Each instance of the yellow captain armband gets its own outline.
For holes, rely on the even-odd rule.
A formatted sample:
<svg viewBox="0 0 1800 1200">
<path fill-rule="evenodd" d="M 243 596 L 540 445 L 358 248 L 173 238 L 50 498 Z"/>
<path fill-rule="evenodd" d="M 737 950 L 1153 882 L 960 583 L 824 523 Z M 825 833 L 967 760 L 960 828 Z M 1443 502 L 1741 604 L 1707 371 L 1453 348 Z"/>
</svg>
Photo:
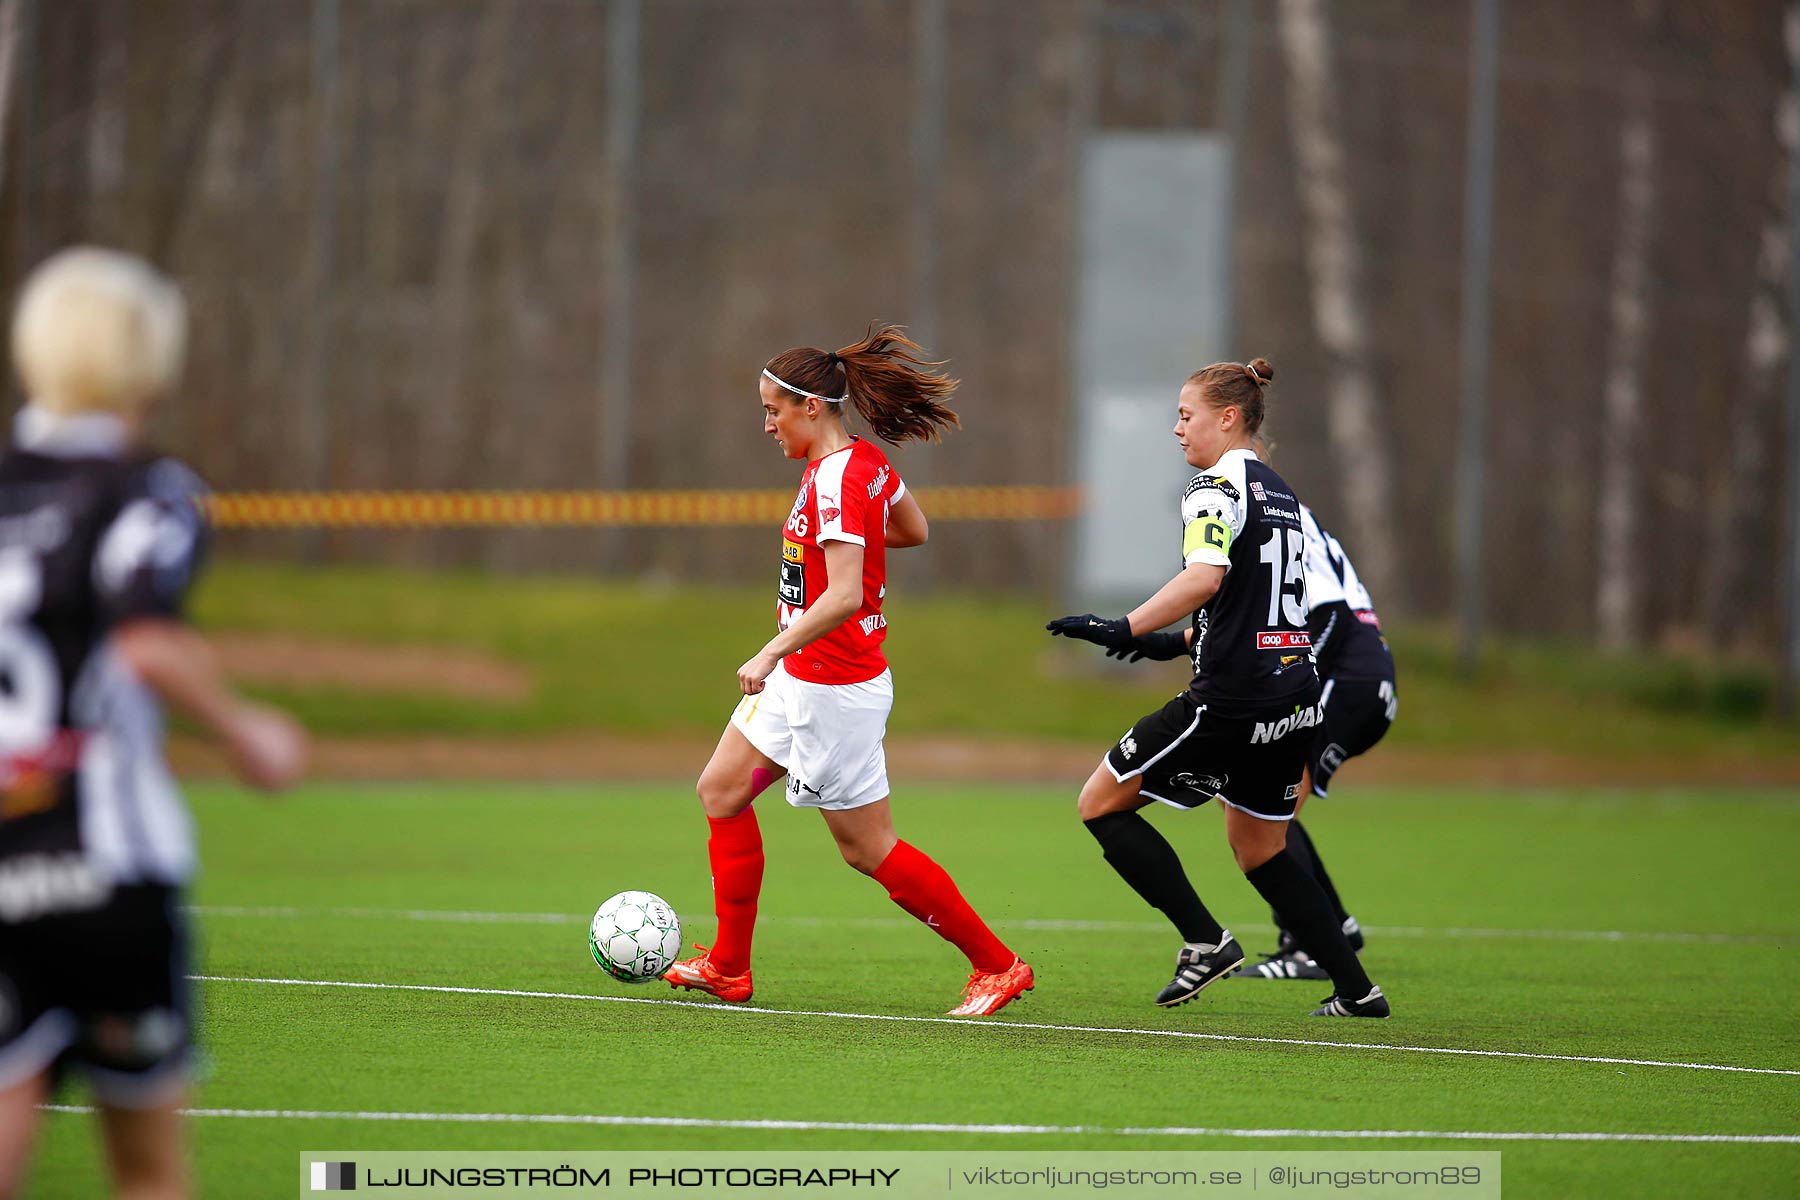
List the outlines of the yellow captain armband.
<svg viewBox="0 0 1800 1200">
<path fill-rule="evenodd" d="M 1188 557 L 1203 548 L 1211 548 L 1223 555 L 1229 555 L 1232 537 L 1229 526 L 1215 515 L 1201 515 L 1185 526 L 1183 542 L 1183 557 Z"/>
</svg>

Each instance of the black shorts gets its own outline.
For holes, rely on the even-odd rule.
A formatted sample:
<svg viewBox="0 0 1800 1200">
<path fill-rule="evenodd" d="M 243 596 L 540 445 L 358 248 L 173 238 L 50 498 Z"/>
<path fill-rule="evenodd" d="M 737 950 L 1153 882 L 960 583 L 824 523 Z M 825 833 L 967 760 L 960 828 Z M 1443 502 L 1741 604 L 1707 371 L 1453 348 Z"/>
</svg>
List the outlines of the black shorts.
<svg viewBox="0 0 1800 1200">
<path fill-rule="evenodd" d="M 1319 703 L 1323 714 L 1311 756 L 1311 788 L 1314 795 L 1325 796 L 1335 773 L 1346 760 L 1366 752 L 1381 740 L 1397 715 L 1398 702 L 1393 680 L 1334 679 L 1326 681 Z"/>
<path fill-rule="evenodd" d="M 1259 717 L 1221 717 L 1209 711 L 1185 691 L 1153 714 L 1142 717 L 1106 756 L 1107 769 L 1121 782 L 1138 776 L 1144 796 L 1181 808 L 1195 808 L 1217 798 L 1226 805 L 1266 820 L 1290 820 L 1295 812 L 1299 785 L 1318 722 L 1317 705 L 1292 707 Z"/>
<path fill-rule="evenodd" d="M 161 886 L 118 887 L 104 906 L 83 912 L 51 915 L 0 927 L 0 1088 L 51 1070 L 82 1069 L 100 1103 L 121 1109 L 165 1103 L 173 1087 L 185 1082 L 192 1048 L 186 930 L 175 889 Z"/>
</svg>

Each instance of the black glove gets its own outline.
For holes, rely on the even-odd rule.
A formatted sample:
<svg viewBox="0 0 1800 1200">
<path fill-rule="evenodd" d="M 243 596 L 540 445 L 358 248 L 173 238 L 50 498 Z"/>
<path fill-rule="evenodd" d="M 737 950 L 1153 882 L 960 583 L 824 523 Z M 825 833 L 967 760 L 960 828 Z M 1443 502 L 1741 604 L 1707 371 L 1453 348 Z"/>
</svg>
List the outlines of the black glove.
<svg viewBox="0 0 1800 1200">
<path fill-rule="evenodd" d="M 1057 618 L 1047 623 L 1046 628 L 1053 636 L 1064 636 L 1093 643 L 1114 650 L 1130 650 L 1133 640 L 1128 620 L 1124 618 L 1104 619 L 1089 613 Z"/>
<path fill-rule="evenodd" d="M 1184 657 L 1190 652 L 1185 630 L 1154 632 L 1133 638 L 1128 646 L 1107 649 L 1107 656 L 1134 662 L 1144 659 L 1156 661 L 1168 661 Z"/>
</svg>

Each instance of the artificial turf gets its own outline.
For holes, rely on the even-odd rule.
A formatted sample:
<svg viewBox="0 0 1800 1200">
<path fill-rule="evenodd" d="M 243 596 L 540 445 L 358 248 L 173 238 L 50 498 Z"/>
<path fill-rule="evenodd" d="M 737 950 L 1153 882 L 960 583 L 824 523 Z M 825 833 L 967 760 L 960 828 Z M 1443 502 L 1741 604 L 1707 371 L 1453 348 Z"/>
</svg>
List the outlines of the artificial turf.
<svg viewBox="0 0 1800 1200">
<path fill-rule="evenodd" d="M 213 1109 L 642 1116 L 909 1124 L 1081 1126 L 1089 1132 L 1002 1134 L 497 1124 L 201 1117 L 190 1123 L 203 1195 L 291 1195 L 297 1153 L 305 1149 L 926 1148 L 1411 1149 L 1439 1146 L 1503 1151 L 1506 1195 L 1791 1195 L 1800 1173 L 1800 1145 L 1366 1141 L 1105 1132 L 1127 1128 L 1476 1131 L 1787 1135 L 1800 1134 L 1800 1075 L 1162 1036 L 1166 1032 L 1800 1069 L 1800 1030 L 1790 995 L 1800 924 L 1800 795 L 1774 791 L 1503 791 L 1358 789 L 1348 770 L 1331 797 L 1308 808 L 1308 824 L 1349 905 L 1370 933 L 1364 962 L 1395 1003 L 1387 1023 L 1309 1020 L 1328 984 L 1226 980 L 1178 1010 L 1149 1003 L 1171 971 L 1177 939 L 1107 868 L 1074 814 L 1071 789 L 902 787 L 894 802 L 900 833 L 943 862 L 998 932 L 1037 968 L 1037 991 L 986 1022 L 885 1021 L 866 1016 L 936 1017 L 956 1003 L 966 964 L 838 860 L 820 820 L 770 796 L 758 804 L 770 860 L 754 963 L 760 1013 L 677 1003 L 691 994 L 614 984 L 586 957 L 585 921 L 602 898 L 629 887 L 658 891 L 685 916 L 689 940 L 707 941 L 711 923 L 704 825 L 688 786 L 316 785 L 271 802 L 217 784 L 192 788 L 208 870 L 192 896 L 202 939 L 196 972 L 210 976 L 511 989 L 593 999 L 234 982 L 201 983 L 207 1068 L 192 1103 Z M 1205 899 L 1253 951 L 1271 941 L 1267 912 L 1231 864 L 1217 813 L 1156 811 Z M 101 1170 L 90 1117 L 47 1114 L 27 1196 L 97 1195 Z"/>
</svg>

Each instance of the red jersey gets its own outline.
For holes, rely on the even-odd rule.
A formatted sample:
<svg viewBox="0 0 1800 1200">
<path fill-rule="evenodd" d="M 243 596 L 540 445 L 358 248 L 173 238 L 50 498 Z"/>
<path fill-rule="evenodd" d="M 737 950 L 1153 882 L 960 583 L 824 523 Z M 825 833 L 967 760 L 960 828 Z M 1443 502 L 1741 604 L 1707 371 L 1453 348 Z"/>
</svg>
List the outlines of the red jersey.
<svg viewBox="0 0 1800 1200">
<path fill-rule="evenodd" d="M 880 608 L 885 594 L 885 536 L 890 505 L 902 497 L 906 488 L 875 443 L 858 437 L 851 445 L 808 464 L 785 528 L 778 606 L 778 626 L 784 630 L 827 590 L 828 580 L 823 543 L 836 540 L 863 546 L 862 605 L 850 620 L 784 659 L 786 672 L 802 681 L 829 684 L 860 683 L 876 677 L 888 667 L 882 647 L 887 625 Z"/>
</svg>

